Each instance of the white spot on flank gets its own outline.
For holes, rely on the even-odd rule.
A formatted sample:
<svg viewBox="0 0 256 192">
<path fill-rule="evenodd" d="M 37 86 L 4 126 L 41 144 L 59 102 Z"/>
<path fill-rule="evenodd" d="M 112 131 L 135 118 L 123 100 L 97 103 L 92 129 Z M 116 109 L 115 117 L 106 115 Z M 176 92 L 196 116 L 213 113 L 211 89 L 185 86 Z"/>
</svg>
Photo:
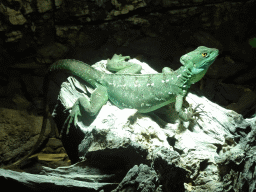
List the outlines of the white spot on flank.
<svg viewBox="0 0 256 192">
<path fill-rule="evenodd" d="M 165 99 L 160 97 L 161 98 L 155 97 L 155 100 L 158 101 L 165 101 Z"/>
<path fill-rule="evenodd" d="M 141 107 L 145 106 L 144 105 L 144 103 L 141 103 Z"/>
<path fill-rule="evenodd" d="M 150 84 L 149 82 L 147 85 L 148 86 L 154 86 L 154 83 Z"/>
</svg>

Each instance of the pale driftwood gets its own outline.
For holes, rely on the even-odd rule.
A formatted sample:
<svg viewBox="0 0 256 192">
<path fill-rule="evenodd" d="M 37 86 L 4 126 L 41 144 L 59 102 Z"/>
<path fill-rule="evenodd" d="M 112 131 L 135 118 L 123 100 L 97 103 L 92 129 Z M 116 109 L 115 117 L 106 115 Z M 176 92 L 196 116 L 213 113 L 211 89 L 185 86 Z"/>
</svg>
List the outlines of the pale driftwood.
<svg viewBox="0 0 256 192">
<path fill-rule="evenodd" d="M 51 175 L 64 181 L 68 178 L 76 183 L 90 176 L 92 172 L 102 173 L 109 169 L 106 185 L 100 185 L 100 180 L 104 178 L 101 174 L 96 174 L 99 180 L 91 180 L 85 181 L 99 185 L 104 189 L 109 187 L 116 191 L 123 190 L 132 185 L 138 190 L 145 189 L 150 185 L 152 191 L 159 190 L 172 190 L 176 191 L 181 188 L 187 191 L 228 191 L 232 189 L 241 192 L 244 186 L 248 186 L 248 191 L 253 192 L 256 180 L 248 175 L 255 174 L 253 159 L 256 128 L 256 119 L 245 119 L 240 115 L 230 110 L 226 110 L 202 96 L 200 97 L 195 94 L 189 93 L 186 100 L 194 106 L 201 104 L 198 109 L 204 111 L 196 122 L 182 122 L 174 116 L 174 122 L 161 125 L 148 114 L 138 114 L 135 109 L 120 109 L 108 102 L 102 108 L 96 118 L 88 124 L 83 121 L 87 116 L 81 117 L 77 125 L 73 125 L 68 136 L 64 134 L 63 144 L 70 147 L 67 152 L 72 155 L 72 150 L 77 152 L 77 157 L 86 165 L 86 169 L 81 163 L 70 167 L 56 169 L 44 168 L 43 175 Z M 76 99 L 87 94 L 87 90 L 92 91 L 90 88 L 86 89 L 75 78 L 69 78 L 67 83 L 63 84 L 59 99 L 66 108 L 71 107 Z M 49 177 L 40 177 L 40 185 L 48 186 Z M 106 60 L 96 64 L 96 68 L 103 66 L 103 71 Z M 146 64 L 142 64 L 144 69 L 143 73 L 153 72 L 151 68 L 148 72 Z M 61 187 L 68 188 L 72 182 L 67 181 Z M 60 187 L 56 181 L 54 185 L 56 188 Z M 120 176 L 127 172 L 126 178 Z M 117 186 L 116 182 L 122 181 L 122 182 Z M 84 173 L 80 175 L 77 170 Z M 82 181 L 80 185 L 86 185 Z M 79 144 L 73 145 L 76 141 Z M 137 63 L 141 62 L 132 60 Z"/>
</svg>

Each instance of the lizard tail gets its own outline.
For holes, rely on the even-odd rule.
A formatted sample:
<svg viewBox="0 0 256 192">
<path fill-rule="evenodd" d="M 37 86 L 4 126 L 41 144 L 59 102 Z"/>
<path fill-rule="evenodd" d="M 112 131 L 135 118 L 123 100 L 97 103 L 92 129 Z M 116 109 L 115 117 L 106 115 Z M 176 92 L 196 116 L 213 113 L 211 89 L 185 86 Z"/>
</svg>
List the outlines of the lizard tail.
<svg viewBox="0 0 256 192">
<path fill-rule="evenodd" d="M 100 81 L 104 73 L 97 70 L 93 68 L 85 63 L 84 62 L 72 59 L 63 59 L 65 60 L 60 60 L 51 65 L 49 69 L 50 71 L 59 70 L 67 70 L 71 73 L 81 78 L 92 85 L 92 86 L 96 87 L 97 83 L 98 82 Z"/>
<path fill-rule="evenodd" d="M 80 61 L 71 59 L 63 59 L 65 60 L 60 60 L 56 62 L 50 66 L 49 71 L 62 70 L 67 70 L 73 74 L 81 78 L 91 84 L 91 85 L 96 87 L 98 81 L 99 82 L 100 82 L 102 78 L 104 73 L 103 73 Z M 43 139 L 45 133 L 47 121 L 50 115 L 49 113 L 49 109 L 47 96 L 49 84 L 49 77 L 50 73 L 48 73 L 45 78 L 43 85 L 43 89 L 45 94 L 43 103 L 45 111 L 44 112 L 43 119 L 42 128 L 36 143 L 30 152 L 22 158 L 15 162 L 10 165 L 5 166 L 0 168 L 9 169 L 19 169 L 22 165 L 23 161 L 24 162 L 37 150 L 41 143 Z"/>
</svg>

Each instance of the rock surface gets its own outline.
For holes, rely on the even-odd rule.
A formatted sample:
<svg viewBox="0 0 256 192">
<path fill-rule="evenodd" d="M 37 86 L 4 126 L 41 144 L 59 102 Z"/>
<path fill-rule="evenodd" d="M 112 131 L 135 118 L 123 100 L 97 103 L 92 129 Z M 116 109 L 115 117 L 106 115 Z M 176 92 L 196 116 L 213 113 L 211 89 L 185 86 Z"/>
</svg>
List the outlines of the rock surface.
<svg viewBox="0 0 256 192">
<path fill-rule="evenodd" d="M 20 173 L 7 170 L 0 170 L 1 180 L 11 180 L 31 188 L 50 189 L 55 188 L 64 191 L 85 189 L 93 191 L 112 191 L 130 190 L 135 191 L 215 191 L 246 191 L 253 192 L 256 180 L 252 177 L 255 173 L 255 150 L 256 118 L 250 119 L 245 119 L 240 115 L 232 111 L 223 108 L 211 102 L 206 97 L 200 96 L 200 91 L 197 95 L 189 93 L 186 100 L 194 106 L 200 102 L 203 112 L 195 122 L 182 122 L 172 119 L 173 123 L 159 121 L 160 117 L 152 116 L 136 113 L 136 110 L 126 109 L 121 110 L 109 102 L 103 106 L 96 118 L 92 119 L 90 123 L 84 121 L 87 117 L 80 118 L 77 126 L 72 126 L 69 135 L 63 135 L 63 144 L 70 147 L 66 149 L 69 157 L 82 161 L 73 165 L 54 169 L 44 167 L 38 176 L 27 173 Z M 69 78 L 69 82 L 63 85 L 59 99 L 68 107 L 74 102 L 75 98 L 88 93 L 74 78 Z M 146 64 L 141 63 L 143 67 L 143 73 L 152 72 L 152 69 L 148 68 Z M 93 66 L 99 69 L 105 65 L 107 61 L 102 61 Z M 140 63 L 138 60 L 131 61 Z M 73 86 L 68 86 L 70 82 Z"/>
</svg>

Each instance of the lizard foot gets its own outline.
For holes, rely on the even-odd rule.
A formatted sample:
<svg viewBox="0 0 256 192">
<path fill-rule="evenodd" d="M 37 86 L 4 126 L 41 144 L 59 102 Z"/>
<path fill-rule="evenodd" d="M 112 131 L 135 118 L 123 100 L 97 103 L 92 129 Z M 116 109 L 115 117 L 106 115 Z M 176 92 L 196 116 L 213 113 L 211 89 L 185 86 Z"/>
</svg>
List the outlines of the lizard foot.
<svg viewBox="0 0 256 192">
<path fill-rule="evenodd" d="M 196 104 L 198 105 L 194 108 L 193 109 L 191 103 L 188 108 L 188 113 L 187 111 L 188 117 L 188 119 L 191 120 L 195 120 L 200 119 L 202 122 L 202 118 L 200 117 L 200 113 L 205 113 L 205 111 L 201 110 L 202 111 L 197 111 L 198 107 L 203 104 Z M 197 118 L 194 118 L 195 117 Z"/>
<path fill-rule="evenodd" d="M 69 133 L 70 128 L 72 123 L 75 125 L 76 125 L 78 121 L 78 117 L 79 115 L 81 116 L 80 110 L 79 109 L 79 105 L 73 105 L 75 106 L 68 108 L 64 110 L 67 111 L 71 109 L 73 110 L 71 112 L 65 121 L 62 128 L 60 135 L 60 139 L 61 137 L 62 139 L 64 128 L 66 128 L 66 135 L 70 134 Z"/>
</svg>

